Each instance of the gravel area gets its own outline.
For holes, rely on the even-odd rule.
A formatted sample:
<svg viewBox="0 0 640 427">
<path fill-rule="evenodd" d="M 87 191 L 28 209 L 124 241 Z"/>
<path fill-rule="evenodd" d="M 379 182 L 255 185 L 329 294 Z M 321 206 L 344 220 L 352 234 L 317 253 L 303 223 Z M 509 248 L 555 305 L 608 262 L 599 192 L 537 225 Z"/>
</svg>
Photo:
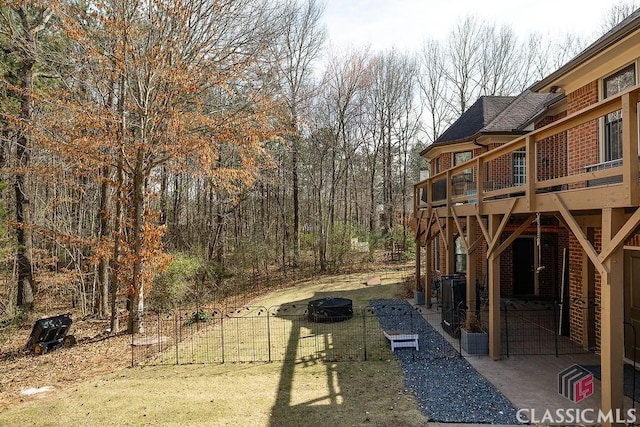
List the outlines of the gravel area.
<svg viewBox="0 0 640 427">
<path fill-rule="evenodd" d="M 488 381 L 481 375 L 463 358 L 458 356 L 458 351 L 445 340 L 406 300 L 378 300 L 370 302 L 384 330 L 409 330 L 419 335 L 419 352 L 412 348 L 396 350 L 395 354 L 400 363 L 404 373 L 406 386 L 412 390 L 423 413 L 432 421 L 438 422 L 459 423 L 520 424 L 516 417 L 517 408 Z"/>
</svg>

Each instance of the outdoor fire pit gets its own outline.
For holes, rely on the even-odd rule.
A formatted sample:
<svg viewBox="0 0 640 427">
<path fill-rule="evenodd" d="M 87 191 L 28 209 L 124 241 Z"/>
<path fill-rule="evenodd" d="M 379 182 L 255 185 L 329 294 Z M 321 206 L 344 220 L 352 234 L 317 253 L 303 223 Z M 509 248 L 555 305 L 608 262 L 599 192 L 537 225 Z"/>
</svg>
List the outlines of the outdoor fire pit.
<svg viewBox="0 0 640 427">
<path fill-rule="evenodd" d="M 313 300 L 308 303 L 307 317 L 309 321 L 316 322 L 337 322 L 350 319 L 353 315 L 352 299 L 325 297 L 320 299 Z"/>
</svg>

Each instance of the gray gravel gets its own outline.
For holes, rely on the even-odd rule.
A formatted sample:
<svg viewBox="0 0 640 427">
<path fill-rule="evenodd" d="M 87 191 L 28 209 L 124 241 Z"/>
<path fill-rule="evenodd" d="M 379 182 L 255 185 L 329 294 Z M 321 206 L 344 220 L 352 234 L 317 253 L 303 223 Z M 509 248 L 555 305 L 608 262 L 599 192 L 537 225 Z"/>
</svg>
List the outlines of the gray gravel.
<svg viewBox="0 0 640 427">
<path fill-rule="evenodd" d="M 412 390 L 423 413 L 430 421 L 456 423 L 520 424 L 516 417 L 517 408 L 488 381 L 481 375 L 463 358 L 458 356 L 458 352 L 405 300 L 377 300 L 370 303 L 384 330 L 411 330 L 419 335 L 419 352 L 412 348 L 397 349 L 395 353 L 404 373 L 406 387 Z"/>
</svg>

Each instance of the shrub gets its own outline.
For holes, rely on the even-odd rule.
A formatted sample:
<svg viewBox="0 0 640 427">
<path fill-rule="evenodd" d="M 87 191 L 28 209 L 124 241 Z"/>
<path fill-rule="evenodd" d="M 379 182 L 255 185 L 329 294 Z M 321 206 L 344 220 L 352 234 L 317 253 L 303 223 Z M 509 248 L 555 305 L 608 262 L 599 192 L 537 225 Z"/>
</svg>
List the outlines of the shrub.
<svg viewBox="0 0 640 427">
<path fill-rule="evenodd" d="M 176 254 L 167 270 L 158 274 L 154 279 L 152 288 L 150 294 L 151 306 L 158 309 L 162 309 L 174 307 L 182 304 L 188 294 L 200 265 L 197 259 L 191 258 L 182 254 Z"/>
</svg>

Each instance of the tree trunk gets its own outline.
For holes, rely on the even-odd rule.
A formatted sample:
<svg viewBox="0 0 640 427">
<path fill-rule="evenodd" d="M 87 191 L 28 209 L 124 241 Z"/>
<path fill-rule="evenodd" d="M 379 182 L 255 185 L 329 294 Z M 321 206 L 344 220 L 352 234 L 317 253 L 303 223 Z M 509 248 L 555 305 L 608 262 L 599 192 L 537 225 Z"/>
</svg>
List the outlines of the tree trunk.
<svg viewBox="0 0 640 427">
<path fill-rule="evenodd" d="M 293 234 L 294 256 L 294 267 L 297 267 L 299 263 L 300 252 L 299 219 L 299 190 L 298 167 L 298 142 L 297 137 L 295 137 L 292 144 L 292 182 L 293 190 L 292 188 L 293 204 Z"/>
<path fill-rule="evenodd" d="M 26 311 L 31 311 L 34 307 L 36 291 L 32 268 L 32 233 L 30 227 L 30 217 L 28 193 L 28 180 L 25 172 L 30 165 L 30 143 L 26 129 L 21 126 L 17 128 L 17 146 L 16 151 L 18 170 L 15 176 L 14 186 L 16 200 L 15 213 L 17 233 L 17 273 L 18 277 L 17 306 Z M 22 123 L 29 123 L 32 115 L 32 102 L 31 93 L 33 89 L 33 68 L 34 62 L 25 58 L 19 73 L 19 79 L 21 83 L 20 104 L 20 118 Z"/>
<path fill-rule="evenodd" d="M 142 148 L 138 148 L 136 156 L 136 162 L 133 174 L 133 197 L 131 201 L 133 210 L 132 244 L 132 250 L 134 255 L 132 276 L 131 280 L 132 284 L 132 288 L 129 295 L 130 300 L 129 313 L 127 332 L 132 334 L 144 332 L 143 314 L 144 306 L 143 258 L 142 254 L 144 234 L 144 185 L 145 181 L 144 172 L 144 152 Z"/>
<path fill-rule="evenodd" d="M 97 299 L 95 307 L 95 312 L 101 319 L 108 314 L 109 282 L 109 258 L 101 255 L 98 266 L 98 291 L 96 294 Z M 108 238 L 111 232 L 109 219 L 110 215 L 109 210 L 110 197 L 109 192 L 110 167 L 105 165 L 102 169 L 102 177 L 100 197 L 100 237 L 103 241 Z"/>
</svg>

